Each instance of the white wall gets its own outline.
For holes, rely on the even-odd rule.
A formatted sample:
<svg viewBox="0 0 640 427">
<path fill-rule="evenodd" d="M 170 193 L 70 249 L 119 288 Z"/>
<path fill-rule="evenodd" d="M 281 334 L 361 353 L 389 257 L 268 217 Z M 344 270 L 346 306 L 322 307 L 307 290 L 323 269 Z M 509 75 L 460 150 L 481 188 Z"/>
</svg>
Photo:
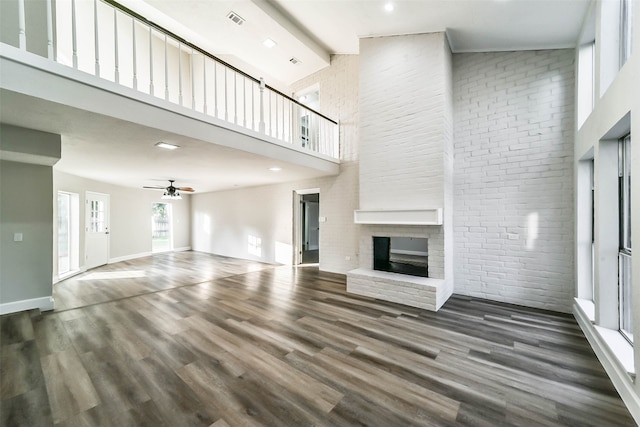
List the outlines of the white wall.
<svg viewBox="0 0 640 427">
<path fill-rule="evenodd" d="M 118 186 L 88 179 L 56 171 L 54 167 L 53 180 L 54 197 L 57 197 L 57 192 L 62 191 L 79 194 L 80 206 L 80 214 L 79 218 L 80 228 L 79 240 L 80 268 L 83 269 L 85 248 L 84 243 L 85 215 L 85 196 L 87 191 L 110 194 L 110 233 L 109 256 L 110 262 L 151 254 L 152 248 L 152 233 L 151 226 L 152 204 L 161 201 L 172 205 L 173 236 L 174 249 L 185 249 L 190 248 L 191 230 L 190 223 L 191 215 L 190 200 L 191 196 L 184 196 L 182 200 L 161 200 L 162 191 L 147 190 Z M 54 236 L 54 261 L 57 259 L 57 236 Z M 54 262 L 54 277 L 57 276 L 57 263 Z M 57 212 L 53 217 L 57 221 Z"/>
<path fill-rule="evenodd" d="M 535 51 L 462 54 L 454 54 L 454 107 L 455 157 L 454 172 L 455 286 L 456 293 L 565 312 L 571 311 L 574 283 L 574 262 L 573 253 L 574 231 L 573 186 L 574 52 L 570 50 Z"/>
<path fill-rule="evenodd" d="M 357 228 L 353 223 L 353 215 L 357 202 L 357 166 L 342 166 L 340 176 L 228 191 L 192 195 L 192 221 L 193 227 L 192 246 L 194 250 L 240 258 L 256 260 L 269 263 L 292 264 L 295 247 L 293 214 L 296 190 L 319 189 L 320 197 L 320 217 L 326 218 L 326 222 L 320 222 L 320 266 L 321 270 L 343 273 L 357 267 Z M 256 254 L 249 245 L 249 235 L 260 239 L 260 255 Z"/>
<path fill-rule="evenodd" d="M 326 222 L 320 222 L 320 269 L 327 271 L 344 273 L 358 266 L 358 227 L 353 222 L 353 211 L 357 209 L 358 197 L 357 131 L 358 119 L 358 57 L 354 55 L 337 55 L 332 57 L 331 66 L 295 84 L 293 89 L 299 91 L 316 84 L 320 87 L 320 111 L 340 122 L 341 158 L 340 174 L 336 176 L 290 183 L 203 194 L 192 195 L 192 222 L 193 226 L 192 245 L 195 250 L 274 263 L 291 263 L 295 244 L 293 227 L 294 191 L 318 188 L 320 193 L 320 216 L 326 218 Z M 248 241 L 249 234 L 261 239 L 261 256 L 249 252 Z"/>
</svg>

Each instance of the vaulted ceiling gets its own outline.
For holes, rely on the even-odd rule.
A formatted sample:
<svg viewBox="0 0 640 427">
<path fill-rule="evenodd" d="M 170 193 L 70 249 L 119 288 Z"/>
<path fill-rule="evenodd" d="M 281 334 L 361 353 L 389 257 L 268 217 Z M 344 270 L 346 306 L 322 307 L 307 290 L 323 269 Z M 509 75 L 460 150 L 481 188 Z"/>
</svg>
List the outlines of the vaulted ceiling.
<svg viewBox="0 0 640 427">
<path fill-rule="evenodd" d="M 327 66 L 331 54 L 358 54 L 360 37 L 382 36 L 447 31 L 453 52 L 506 51 L 574 47 L 589 5 L 590 0 L 143 0 L 120 0 L 127 6 L 182 35 L 213 53 L 257 76 L 268 77 L 273 85 L 287 85 Z M 226 17 L 232 11 L 246 20 L 240 27 Z M 277 43 L 273 48 L 265 47 L 262 43 L 268 37 Z M 289 60 L 294 56 L 300 63 L 293 65 Z M 393 11 L 386 10 L 386 5 L 392 5 Z"/>
<path fill-rule="evenodd" d="M 496 51 L 574 47 L 591 0 L 240 0 L 119 0 L 122 4 L 255 77 L 264 77 L 270 85 L 290 94 L 290 84 L 328 66 L 331 54 L 358 54 L 360 37 L 383 36 L 447 31 L 453 52 Z M 189 148 L 189 155 L 175 154 L 169 162 L 160 155 L 152 143 L 168 136 L 151 129 L 132 125 L 116 126 L 107 119 L 93 116 L 89 127 L 82 115 L 70 111 L 68 116 L 45 119 L 35 103 L 24 106 L 24 112 L 9 113 L 19 101 L 3 96 L 1 121 L 63 134 L 63 160 L 55 167 L 61 171 L 100 180 L 139 188 L 154 179 L 174 178 L 182 185 L 205 191 L 308 178 L 314 173 L 293 167 L 275 175 L 266 171 L 273 161 L 243 154 L 212 147 L 202 141 L 178 141 Z M 239 26 L 227 18 L 230 11 L 243 18 L 245 22 Z M 268 37 L 277 44 L 269 49 L 263 43 Z M 227 167 L 241 161 L 247 167 Z M 121 143 L 128 140 L 137 140 L 139 145 Z M 104 131 L 104 127 L 118 129 L 117 133 Z M 384 9 L 388 2 L 394 7 L 392 11 Z M 296 64 L 290 62 L 292 56 L 300 61 Z M 124 167 L 134 163 L 145 167 Z M 117 135 L 117 141 L 109 140 Z"/>
</svg>

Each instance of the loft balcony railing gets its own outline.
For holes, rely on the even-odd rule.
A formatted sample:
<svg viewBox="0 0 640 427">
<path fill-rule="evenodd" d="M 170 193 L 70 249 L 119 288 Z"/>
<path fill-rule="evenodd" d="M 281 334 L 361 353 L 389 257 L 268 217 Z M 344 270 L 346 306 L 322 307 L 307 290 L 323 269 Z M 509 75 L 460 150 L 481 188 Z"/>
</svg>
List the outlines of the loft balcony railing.
<svg viewBox="0 0 640 427">
<path fill-rule="evenodd" d="M 159 98 L 278 140 L 283 145 L 288 144 L 335 159 L 339 159 L 339 138 L 338 123 L 256 78 L 251 76 L 112 0 L 42 0 L 37 2 L 21 0 L 2 0 L 3 27 L 7 21 L 7 12 L 16 16 L 15 35 L 6 28 L 2 31 L 2 42 L 42 55 L 53 61 Z"/>
</svg>

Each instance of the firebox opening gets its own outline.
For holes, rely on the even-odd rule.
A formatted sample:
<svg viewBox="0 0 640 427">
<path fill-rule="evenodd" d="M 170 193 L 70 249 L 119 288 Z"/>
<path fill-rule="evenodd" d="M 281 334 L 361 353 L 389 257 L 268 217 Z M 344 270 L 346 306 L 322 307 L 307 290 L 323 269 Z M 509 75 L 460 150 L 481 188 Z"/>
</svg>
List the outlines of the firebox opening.
<svg viewBox="0 0 640 427">
<path fill-rule="evenodd" d="M 384 271 L 423 277 L 428 277 L 428 238 L 404 237 L 381 237 L 373 236 L 373 266 L 374 270 Z"/>
</svg>

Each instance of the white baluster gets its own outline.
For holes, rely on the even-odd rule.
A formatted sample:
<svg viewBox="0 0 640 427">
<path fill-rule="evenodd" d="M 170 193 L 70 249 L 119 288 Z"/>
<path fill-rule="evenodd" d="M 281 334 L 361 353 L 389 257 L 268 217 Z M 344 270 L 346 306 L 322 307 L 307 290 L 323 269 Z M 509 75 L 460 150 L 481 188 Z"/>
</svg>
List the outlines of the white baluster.
<svg viewBox="0 0 640 427">
<path fill-rule="evenodd" d="M 137 58 L 136 51 L 137 53 L 136 44 L 136 36 L 135 19 L 132 18 L 132 39 L 133 47 L 132 51 L 133 61 L 132 65 L 133 67 L 133 88 L 137 90 Z"/>
<path fill-rule="evenodd" d="M 119 84 L 119 56 L 118 35 L 117 14 L 117 10 L 118 9 L 114 8 L 114 45 L 115 67 L 115 82 Z"/>
<path fill-rule="evenodd" d="M 275 137 L 279 139 L 280 139 L 279 131 L 278 109 L 278 97 L 279 96 L 275 95 Z M 270 92 L 270 99 L 271 97 L 271 90 Z M 272 122 L 273 124 L 273 119 Z"/>
<path fill-rule="evenodd" d="M 218 115 L 218 87 L 217 74 L 217 70 L 218 66 L 217 61 L 213 60 L 214 68 L 214 110 L 215 116 L 217 119 Z"/>
<path fill-rule="evenodd" d="M 247 121 L 246 119 L 247 115 L 247 111 L 246 107 L 247 103 L 246 94 L 246 77 L 243 76 L 243 121 L 243 125 L 246 129 L 247 125 Z"/>
<path fill-rule="evenodd" d="M 53 39 L 53 31 L 52 26 L 53 28 L 52 22 L 53 23 L 51 0 L 46 0 L 47 28 L 47 57 L 51 60 L 55 60 L 54 56 Z"/>
<path fill-rule="evenodd" d="M 95 75 L 100 77 L 99 51 L 99 38 L 98 17 L 97 4 L 97 0 L 94 0 L 94 31 L 95 53 Z"/>
<path fill-rule="evenodd" d="M 72 8 L 72 50 L 73 66 L 76 70 L 78 67 L 77 44 L 77 32 L 76 17 L 76 13 L 75 0 L 72 0 L 71 4 Z"/>
<path fill-rule="evenodd" d="M 165 100 L 169 101 L 169 87 L 168 66 L 168 59 L 167 36 L 165 33 L 164 38 L 164 65 L 165 87 Z"/>
<path fill-rule="evenodd" d="M 203 96 L 203 110 L 204 114 L 207 114 L 207 85 L 206 68 L 206 64 L 207 58 L 204 54 L 203 57 L 203 87 L 204 91 Z"/>
<path fill-rule="evenodd" d="M 234 83 L 233 81 L 234 87 L 234 124 L 238 125 L 237 108 L 237 72 L 234 72 Z"/>
<path fill-rule="evenodd" d="M 266 129 L 265 129 L 264 106 L 264 96 L 265 82 L 263 78 L 260 78 L 259 95 L 260 122 L 259 123 L 259 132 L 264 134 Z"/>
<path fill-rule="evenodd" d="M 153 74 L 153 45 L 152 28 L 153 27 L 149 26 L 149 58 L 150 80 L 150 84 L 149 88 L 151 96 L 152 95 L 154 95 Z"/>
<path fill-rule="evenodd" d="M 225 117 L 225 121 L 228 121 L 228 101 L 227 103 L 228 98 L 228 94 L 227 73 L 227 69 L 225 66 L 224 71 L 224 97 Z"/>
<path fill-rule="evenodd" d="M 179 74 L 178 78 L 179 90 L 179 105 L 181 106 L 183 105 L 183 101 L 182 80 L 182 60 L 181 62 L 182 53 L 181 42 L 178 42 L 178 56 Z"/>
<path fill-rule="evenodd" d="M 269 133 L 270 136 L 274 136 L 274 124 L 273 120 L 272 103 L 272 92 L 273 91 L 269 90 L 269 102 L 268 100 L 269 107 L 268 111 L 269 121 L 270 128 Z"/>
<path fill-rule="evenodd" d="M 252 114 L 252 127 L 251 125 L 252 130 L 255 130 L 255 83 L 251 82 L 251 89 L 252 103 L 251 101 L 252 108 L 251 106 Z"/>
<path fill-rule="evenodd" d="M 191 87 L 192 101 L 191 99 L 192 104 L 192 108 L 194 111 L 196 106 L 195 103 L 195 95 L 194 74 L 194 51 L 192 47 L 191 50 L 190 62 L 191 76 Z"/>
<path fill-rule="evenodd" d="M 25 7 L 24 0 L 18 0 L 18 14 L 19 26 L 18 30 L 19 42 L 19 48 L 22 50 L 26 50 L 26 30 L 25 11 Z"/>
</svg>

